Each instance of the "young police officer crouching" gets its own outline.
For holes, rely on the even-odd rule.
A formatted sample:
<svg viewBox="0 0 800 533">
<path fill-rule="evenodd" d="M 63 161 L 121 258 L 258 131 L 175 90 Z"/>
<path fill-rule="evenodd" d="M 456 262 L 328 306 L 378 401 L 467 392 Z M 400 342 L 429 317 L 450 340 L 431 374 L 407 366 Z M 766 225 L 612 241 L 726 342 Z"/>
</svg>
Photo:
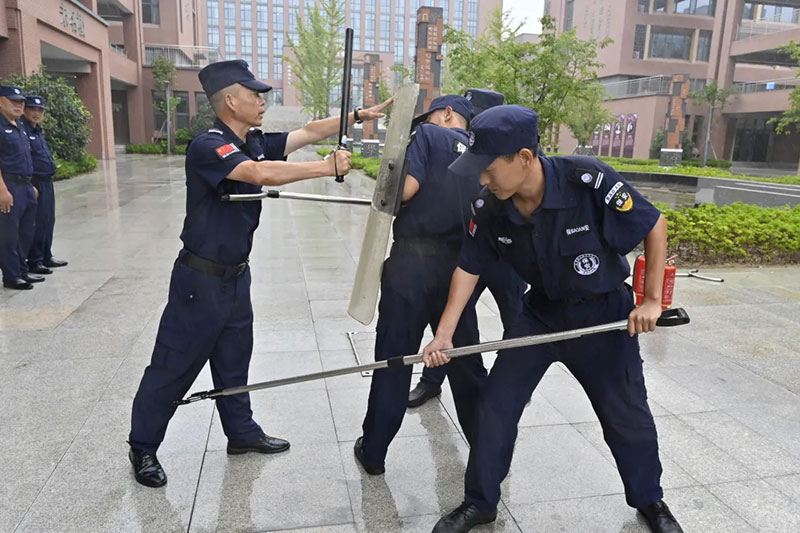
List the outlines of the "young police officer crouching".
<svg viewBox="0 0 800 533">
<path fill-rule="evenodd" d="M 263 134 L 260 129 L 265 103 L 261 95 L 272 87 L 255 79 L 244 60 L 215 62 L 200 71 L 199 78 L 217 117 L 214 127 L 193 140 L 186 155 L 186 215 L 181 238 L 183 245 L 172 271 L 168 302 L 162 316 L 150 365 L 146 369 L 133 403 L 129 455 L 136 481 L 146 486 L 159 487 L 167 482 L 166 474 L 155 456 L 176 407 L 172 404 L 186 393 L 208 360 L 215 387 L 224 388 L 246 385 L 253 344 L 253 311 L 250 298 L 251 279 L 248 258 L 261 210 L 261 202 L 221 202 L 222 194 L 259 193 L 263 185 L 280 185 L 311 178 L 346 174 L 350 168 L 350 152 L 340 150 L 327 160 L 295 163 L 284 161 L 289 154 L 302 147 L 337 134 L 339 118 L 335 117 L 312 122 L 293 132 Z M 290 442 L 267 435 L 253 419 L 248 393 L 219 398 L 216 404 L 224 431 L 228 439 L 227 453 L 233 455 L 251 452 L 270 454 L 287 450 Z M 390 100 L 359 113 L 365 121 L 381 118 Z"/>
<path fill-rule="evenodd" d="M 495 520 L 501 485 L 510 468 L 519 419 L 526 404 L 550 364 L 561 361 L 583 386 L 597 415 L 623 481 L 627 502 L 644 516 L 653 532 L 677 533 L 682 530 L 662 499 L 661 472 L 655 424 L 647 402 L 637 334 L 654 330 L 661 311 L 660 301 L 666 245 L 666 222 L 658 211 L 609 166 L 591 157 L 546 157 L 537 153 L 539 135 L 536 112 L 521 106 L 500 106 L 487 110 L 472 121 L 469 150 L 449 168 L 457 174 L 477 174 L 488 189 L 473 203 L 475 213 L 451 283 L 450 296 L 433 341 L 423 350 L 427 366 L 440 366 L 450 360 L 440 351 L 452 347 L 453 330 L 480 277 L 498 258 L 509 263 L 532 287 L 525 297 L 522 315 L 506 334 L 511 338 L 593 326 L 628 317 L 628 332 L 610 332 L 562 342 L 500 351 L 482 392 L 465 479 L 464 503 L 435 524 L 434 533 L 469 531 L 474 526 Z M 634 307 L 631 290 L 624 282 L 631 270 L 625 256 L 643 239 L 647 260 L 645 299 L 639 308 Z"/>
</svg>

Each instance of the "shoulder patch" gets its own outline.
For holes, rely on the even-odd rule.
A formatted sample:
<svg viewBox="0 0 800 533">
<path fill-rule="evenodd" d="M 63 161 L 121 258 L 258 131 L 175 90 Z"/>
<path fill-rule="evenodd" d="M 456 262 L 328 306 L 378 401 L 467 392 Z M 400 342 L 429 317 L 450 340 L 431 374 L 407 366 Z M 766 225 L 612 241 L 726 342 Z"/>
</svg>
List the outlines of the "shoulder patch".
<svg viewBox="0 0 800 533">
<path fill-rule="evenodd" d="M 577 166 L 569 177 L 570 181 L 584 187 L 592 189 L 599 189 L 604 179 L 604 172 L 597 170 L 577 168 Z"/>
<path fill-rule="evenodd" d="M 221 135 L 223 135 L 223 132 L 220 130 L 216 128 L 213 128 L 208 130 L 208 133 L 213 133 Z"/>
<path fill-rule="evenodd" d="M 236 152 L 240 152 L 239 148 L 235 144 L 231 143 L 219 147 L 215 150 L 220 159 L 225 159 Z"/>
<path fill-rule="evenodd" d="M 462 154 L 467 151 L 467 146 L 462 142 L 456 139 L 454 142 L 453 150 L 455 153 Z"/>
<path fill-rule="evenodd" d="M 606 205 L 615 209 L 620 212 L 627 212 L 631 210 L 633 206 L 633 200 L 632 196 L 622 181 L 620 181 L 613 186 L 606 195 L 604 200 Z"/>
</svg>

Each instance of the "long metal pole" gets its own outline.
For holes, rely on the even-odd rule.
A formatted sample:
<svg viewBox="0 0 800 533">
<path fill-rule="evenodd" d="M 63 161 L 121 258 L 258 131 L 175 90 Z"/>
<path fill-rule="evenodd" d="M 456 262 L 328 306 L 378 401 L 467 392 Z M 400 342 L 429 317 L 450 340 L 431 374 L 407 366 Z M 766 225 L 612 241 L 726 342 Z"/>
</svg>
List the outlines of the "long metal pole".
<svg viewBox="0 0 800 533">
<path fill-rule="evenodd" d="M 291 199 L 322 202 L 358 205 L 371 205 L 372 199 L 324 195 L 305 193 L 295 193 L 276 190 L 269 190 L 261 193 L 247 194 L 227 194 L 221 196 L 221 200 L 227 202 L 250 201 L 259 201 L 268 198 L 274 198 Z"/>
<path fill-rule="evenodd" d="M 195 393 L 185 399 L 176 401 L 174 405 L 182 405 L 198 401 L 288 385 L 298 383 L 396 366 L 405 366 L 422 362 L 422 352 L 414 355 L 399 356 L 372 363 L 268 381 L 249 385 L 224 389 L 216 389 Z M 517 348 L 562 341 L 595 334 L 628 329 L 628 320 L 622 320 L 611 323 L 554 333 L 485 342 L 478 344 L 455 348 L 443 351 L 450 359 L 459 357 L 497 350 Z M 689 323 L 689 316 L 682 308 L 665 310 L 656 324 L 663 327 L 670 327 Z"/>
</svg>

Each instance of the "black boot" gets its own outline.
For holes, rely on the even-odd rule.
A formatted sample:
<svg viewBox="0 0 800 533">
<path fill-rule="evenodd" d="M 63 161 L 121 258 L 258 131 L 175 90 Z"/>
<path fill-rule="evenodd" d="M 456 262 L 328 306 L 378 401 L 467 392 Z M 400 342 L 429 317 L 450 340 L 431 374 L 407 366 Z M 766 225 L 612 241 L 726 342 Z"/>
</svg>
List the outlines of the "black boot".
<svg viewBox="0 0 800 533">
<path fill-rule="evenodd" d="M 644 516 L 650 528 L 653 533 L 683 533 L 682 529 L 670 511 L 667 505 L 663 500 L 659 501 L 642 508 L 638 508 L 639 513 Z"/>
<path fill-rule="evenodd" d="M 425 384 L 423 381 L 420 381 L 415 388 L 411 390 L 409 394 L 407 406 L 411 408 L 421 406 L 429 400 L 438 396 L 441 394 L 441 387 L 432 385 Z"/>
<path fill-rule="evenodd" d="M 129 459 L 133 466 L 134 475 L 137 482 L 148 487 L 159 487 L 167 484 L 167 477 L 155 454 L 148 453 L 131 447 L 129 453 Z"/>
<path fill-rule="evenodd" d="M 481 513 L 475 505 L 463 503 L 460 506 L 440 519 L 433 529 L 432 533 L 466 533 L 475 526 L 492 522 L 496 519 L 496 511 L 490 514 Z"/>
</svg>

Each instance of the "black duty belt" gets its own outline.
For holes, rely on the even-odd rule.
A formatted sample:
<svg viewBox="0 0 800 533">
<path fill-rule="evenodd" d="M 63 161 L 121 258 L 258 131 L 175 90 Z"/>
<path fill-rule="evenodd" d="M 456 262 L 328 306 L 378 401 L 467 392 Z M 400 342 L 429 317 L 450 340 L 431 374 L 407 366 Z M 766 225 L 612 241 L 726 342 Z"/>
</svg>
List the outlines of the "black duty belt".
<svg viewBox="0 0 800 533">
<path fill-rule="evenodd" d="M 449 240 L 433 238 L 399 238 L 394 241 L 392 249 L 403 253 L 407 253 L 415 255 L 428 256 L 446 255 L 447 256 L 457 255 L 460 251 L 462 244 L 462 240 Z"/>
<path fill-rule="evenodd" d="M 547 305 L 560 305 L 567 304 L 571 305 L 589 302 L 606 298 L 610 294 L 618 291 L 627 285 L 623 284 L 610 291 L 602 293 L 588 293 L 582 296 L 563 298 L 555 300 L 550 300 L 543 291 L 530 291 L 524 296 L 532 303 L 537 303 Z"/>
<path fill-rule="evenodd" d="M 31 176 L 29 176 L 7 173 L 3 173 L 2 175 L 4 179 L 9 179 L 19 184 L 31 184 Z"/>
<path fill-rule="evenodd" d="M 192 253 L 187 250 L 183 250 L 178 259 L 183 264 L 194 270 L 207 274 L 219 277 L 223 277 L 230 273 L 236 278 L 245 271 L 248 265 L 248 261 L 235 265 L 226 265 L 214 262 L 200 257 Z"/>
</svg>

